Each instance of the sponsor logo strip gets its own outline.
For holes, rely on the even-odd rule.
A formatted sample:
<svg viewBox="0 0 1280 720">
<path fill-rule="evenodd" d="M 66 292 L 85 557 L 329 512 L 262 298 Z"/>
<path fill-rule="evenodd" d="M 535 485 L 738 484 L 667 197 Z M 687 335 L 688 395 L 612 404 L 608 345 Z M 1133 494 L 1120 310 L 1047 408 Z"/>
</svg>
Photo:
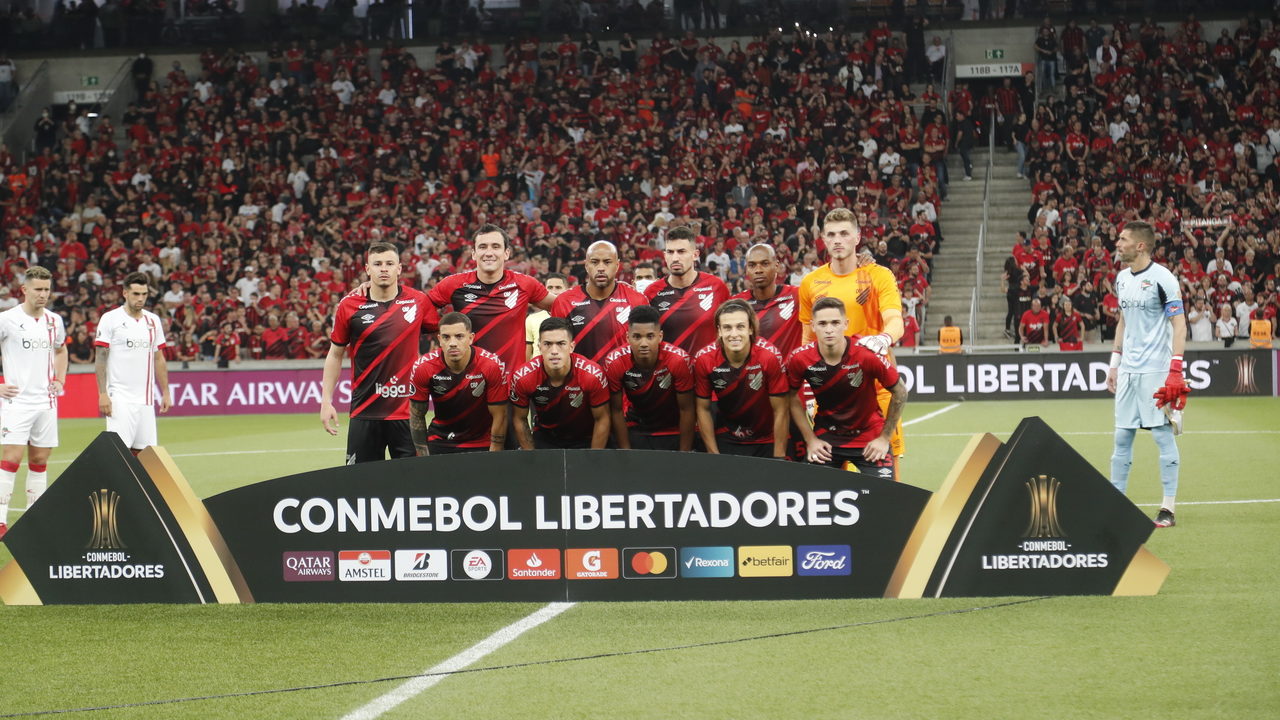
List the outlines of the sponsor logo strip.
<svg viewBox="0 0 1280 720">
<path fill-rule="evenodd" d="M 719 578 L 734 577 L 734 549 L 729 546 L 712 546 L 710 547 L 686 547 L 680 549 L 680 563 L 679 572 L 681 577 L 690 578 Z"/>
<path fill-rule="evenodd" d="M 449 579 L 449 567 L 447 552 L 442 549 L 424 549 L 420 550 L 395 550 L 395 580 L 400 581 L 443 581 Z"/>
<path fill-rule="evenodd" d="M 570 580 L 611 580 L 620 578 L 619 556 L 617 548 L 570 548 L 566 551 L 565 568 L 565 577 Z"/>
<path fill-rule="evenodd" d="M 851 549 L 849 545 L 801 545 L 796 548 L 797 576 L 851 576 Z"/>
<path fill-rule="evenodd" d="M 358 550 L 356 551 L 340 551 L 338 559 L 338 577 L 339 581 L 356 582 L 369 582 L 390 581 L 392 577 L 392 553 L 388 550 Z"/>
<path fill-rule="evenodd" d="M 792 546 L 741 546 L 738 550 L 738 574 L 742 577 L 788 577 L 793 575 Z"/>
</svg>

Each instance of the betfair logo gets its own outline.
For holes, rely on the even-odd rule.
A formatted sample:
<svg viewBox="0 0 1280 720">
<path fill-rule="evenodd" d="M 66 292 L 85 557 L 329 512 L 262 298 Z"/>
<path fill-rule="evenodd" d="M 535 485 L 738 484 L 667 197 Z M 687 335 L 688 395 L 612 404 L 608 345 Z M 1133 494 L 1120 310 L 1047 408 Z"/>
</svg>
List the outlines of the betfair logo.
<svg viewBox="0 0 1280 720">
<path fill-rule="evenodd" d="M 738 550 L 738 573 L 740 577 L 788 577 L 793 575 L 793 559 L 791 546 L 740 546 Z"/>
<path fill-rule="evenodd" d="M 1059 522 L 1057 506 L 1058 493 L 1061 483 L 1055 478 L 1043 474 L 1025 481 L 1030 501 L 1029 522 L 1022 536 L 1028 538 L 1060 538 L 1067 536 Z"/>
<path fill-rule="evenodd" d="M 120 550 L 126 547 L 118 535 L 117 515 L 120 499 L 118 493 L 101 488 L 98 492 L 89 494 L 88 499 L 92 509 L 92 533 L 86 548 L 91 549 Z"/>
</svg>

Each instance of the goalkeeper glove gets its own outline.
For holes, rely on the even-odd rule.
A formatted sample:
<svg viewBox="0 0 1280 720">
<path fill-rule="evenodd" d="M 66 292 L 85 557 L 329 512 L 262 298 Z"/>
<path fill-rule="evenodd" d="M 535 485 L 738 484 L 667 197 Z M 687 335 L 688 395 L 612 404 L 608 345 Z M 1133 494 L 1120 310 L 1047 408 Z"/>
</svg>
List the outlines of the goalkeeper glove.
<svg viewBox="0 0 1280 720">
<path fill-rule="evenodd" d="M 1153 394 L 1157 408 L 1163 408 L 1165 404 L 1169 404 L 1174 410 L 1181 410 L 1185 408 L 1186 398 L 1190 391 L 1182 375 L 1183 365 L 1183 357 L 1175 354 L 1172 359 L 1169 372 L 1164 385 Z"/>
<path fill-rule="evenodd" d="M 862 337 L 857 341 L 857 345 L 864 347 L 881 356 L 886 356 L 890 347 L 892 346 L 894 342 L 889 334 L 885 333 Z"/>
</svg>

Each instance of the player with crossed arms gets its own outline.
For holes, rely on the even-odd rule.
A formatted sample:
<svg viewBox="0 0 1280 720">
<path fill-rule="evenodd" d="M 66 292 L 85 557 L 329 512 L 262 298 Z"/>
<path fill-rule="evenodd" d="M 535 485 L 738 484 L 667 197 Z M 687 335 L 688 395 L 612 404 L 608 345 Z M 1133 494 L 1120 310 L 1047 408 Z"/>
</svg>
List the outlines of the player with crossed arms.
<svg viewBox="0 0 1280 720">
<path fill-rule="evenodd" d="M 166 413 L 172 405 L 167 373 L 167 364 L 162 350 L 166 341 L 159 316 L 144 308 L 151 291 L 148 274 L 134 271 L 124 279 L 124 304 L 106 313 L 101 317 L 96 334 L 96 376 L 99 393 L 99 410 L 106 418 L 107 431 L 117 433 L 134 454 L 158 442 L 155 412 L 155 385 L 160 387 L 160 413 Z"/>
<path fill-rule="evenodd" d="M 1118 273 L 1114 286 L 1120 309 L 1108 376 L 1108 389 L 1116 395 L 1114 452 L 1111 461 L 1111 482 L 1123 493 L 1126 489 L 1131 467 L 1134 436 L 1139 428 L 1149 429 L 1158 448 L 1163 499 L 1154 523 L 1159 527 L 1174 527 L 1175 497 L 1178 483 L 1180 456 L 1175 437 L 1181 432 L 1182 416 L 1189 390 L 1183 377 L 1183 354 L 1186 338 L 1186 323 L 1178 279 L 1166 268 L 1153 262 L 1151 255 L 1155 242 L 1154 230 L 1150 224 L 1140 221 L 1126 223 L 1116 244 L 1117 256 L 1127 266 Z"/>
</svg>

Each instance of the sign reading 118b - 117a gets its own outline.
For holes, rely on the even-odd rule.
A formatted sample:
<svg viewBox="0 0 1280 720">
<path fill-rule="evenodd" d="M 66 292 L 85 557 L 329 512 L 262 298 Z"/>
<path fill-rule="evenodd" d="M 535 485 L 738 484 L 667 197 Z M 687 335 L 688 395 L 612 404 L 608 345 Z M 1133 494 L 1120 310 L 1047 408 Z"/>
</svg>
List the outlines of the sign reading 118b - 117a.
<svg viewBox="0 0 1280 720">
<path fill-rule="evenodd" d="M 343 466 L 256 483 L 199 500 L 163 449 L 152 448 L 135 459 L 113 434 L 101 434 L 4 538 L 15 559 L 0 571 L 0 597 L 8 604 L 163 602 L 379 602 L 742 599 L 1078 594 L 1153 594 L 1169 569 L 1142 546 L 1154 528 L 1148 518 L 1040 420 L 1031 417 L 1004 443 L 989 435 L 974 437 L 936 493 L 875 476 L 755 458 L 643 451 L 546 451 L 487 453 L 395 460 L 371 465 Z"/>
</svg>

